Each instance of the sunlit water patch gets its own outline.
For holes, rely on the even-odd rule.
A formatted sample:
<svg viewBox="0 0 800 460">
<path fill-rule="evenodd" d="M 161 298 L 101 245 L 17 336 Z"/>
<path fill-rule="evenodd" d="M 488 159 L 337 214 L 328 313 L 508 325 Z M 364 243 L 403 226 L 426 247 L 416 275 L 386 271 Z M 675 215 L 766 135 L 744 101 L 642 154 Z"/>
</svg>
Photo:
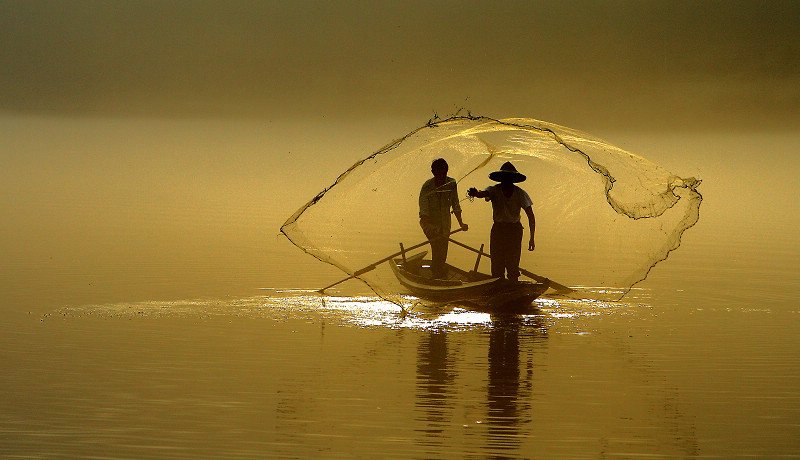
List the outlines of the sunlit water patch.
<svg viewBox="0 0 800 460">
<path fill-rule="evenodd" d="M 65 307 L 42 316 L 42 320 L 64 317 L 76 318 L 88 316 L 125 319 L 142 318 L 255 318 L 279 321 L 294 320 L 361 327 L 448 331 L 468 330 L 491 327 L 494 322 L 508 318 L 509 314 L 476 310 L 460 303 L 436 304 L 415 302 L 416 298 L 406 297 L 407 309 L 377 296 L 341 296 L 313 294 L 300 290 L 273 290 L 271 294 L 251 297 L 222 299 L 196 299 L 99 304 Z M 598 316 L 641 314 L 650 310 L 648 305 L 559 297 L 541 297 L 523 312 L 510 315 L 522 324 L 546 330 L 558 322 L 567 329 L 574 324 L 576 332 L 587 333 L 580 326 L 581 321 Z"/>
</svg>

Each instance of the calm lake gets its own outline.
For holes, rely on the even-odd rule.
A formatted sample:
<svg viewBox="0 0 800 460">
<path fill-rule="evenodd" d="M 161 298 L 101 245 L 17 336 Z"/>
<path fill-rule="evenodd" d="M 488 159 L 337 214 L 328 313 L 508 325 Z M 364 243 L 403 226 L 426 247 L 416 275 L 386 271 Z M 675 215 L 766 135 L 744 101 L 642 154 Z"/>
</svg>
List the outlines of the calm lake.
<svg viewBox="0 0 800 460">
<path fill-rule="evenodd" d="M 352 280 L 325 297 L 312 292 L 343 277 L 340 272 L 302 253 L 277 234 L 283 220 L 363 154 L 326 162 L 324 175 L 297 177 L 309 158 L 298 158 L 280 174 L 265 174 L 274 161 L 253 156 L 215 161 L 210 153 L 199 161 L 166 154 L 191 132 L 206 132 L 195 147 L 207 153 L 223 148 L 221 139 L 235 138 L 239 150 L 255 149 L 265 137 L 276 150 L 302 137 L 290 128 L 210 122 L 214 133 L 190 123 L 174 126 L 129 122 L 64 123 L 45 120 L 3 120 L 6 138 L 19 158 L 7 156 L 3 189 L 4 265 L 0 270 L 0 458 L 613 458 L 800 458 L 800 245 L 797 233 L 797 135 L 596 133 L 677 173 L 702 177 L 700 222 L 683 236 L 682 246 L 618 303 L 541 297 L 533 314 L 497 317 L 452 306 L 401 311 Z M 148 151 L 151 140 L 130 135 L 143 130 L 161 133 L 160 151 L 131 162 L 89 155 L 76 162 L 52 153 L 52 147 L 76 132 L 86 150 L 127 143 L 135 151 Z M 785 150 L 765 163 L 759 152 Z M 28 135 L 45 127 L 49 139 Z M 373 148 L 387 141 L 363 140 Z"/>
</svg>

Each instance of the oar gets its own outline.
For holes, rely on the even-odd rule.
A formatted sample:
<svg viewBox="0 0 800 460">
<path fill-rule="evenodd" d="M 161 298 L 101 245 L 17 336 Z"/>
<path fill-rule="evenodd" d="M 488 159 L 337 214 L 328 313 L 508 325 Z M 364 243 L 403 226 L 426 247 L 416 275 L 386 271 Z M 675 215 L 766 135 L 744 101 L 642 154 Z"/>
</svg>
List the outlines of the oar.
<svg viewBox="0 0 800 460">
<path fill-rule="evenodd" d="M 330 288 L 344 282 L 357 277 L 374 269 L 379 265 L 409 251 L 423 246 L 430 243 L 432 241 L 444 238 L 448 238 L 449 235 L 452 235 L 463 230 L 461 227 L 449 233 L 447 236 L 443 235 L 438 236 L 426 241 L 409 247 L 399 252 L 393 254 L 377 261 L 361 269 L 356 271 L 350 276 L 330 285 L 318 290 L 317 292 L 321 293 Z"/>
<path fill-rule="evenodd" d="M 535 274 L 527 270 L 520 268 L 519 271 L 524 275 L 539 282 L 549 282 L 550 287 L 561 293 L 569 293 L 574 291 L 573 289 L 555 282 L 547 278 Z M 481 250 L 476 249 L 452 239 L 448 238 L 450 242 L 484 256 L 491 258 L 490 254 L 485 253 Z"/>
</svg>

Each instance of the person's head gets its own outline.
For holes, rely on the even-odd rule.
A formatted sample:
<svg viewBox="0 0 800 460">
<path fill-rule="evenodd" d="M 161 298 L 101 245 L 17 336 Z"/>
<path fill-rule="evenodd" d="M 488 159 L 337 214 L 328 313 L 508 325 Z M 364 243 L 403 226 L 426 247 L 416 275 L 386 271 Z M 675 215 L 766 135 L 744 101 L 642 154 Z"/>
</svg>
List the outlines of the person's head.
<svg viewBox="0 0 800 460">
<path fill-rule="evenodd" d="M 431 167 L 432 174 L 436 177 L 445 177 L 447 173 L 449 168 L 447 162 L 442 158 L 438 158 L 432 162 Z"/>
</svg>

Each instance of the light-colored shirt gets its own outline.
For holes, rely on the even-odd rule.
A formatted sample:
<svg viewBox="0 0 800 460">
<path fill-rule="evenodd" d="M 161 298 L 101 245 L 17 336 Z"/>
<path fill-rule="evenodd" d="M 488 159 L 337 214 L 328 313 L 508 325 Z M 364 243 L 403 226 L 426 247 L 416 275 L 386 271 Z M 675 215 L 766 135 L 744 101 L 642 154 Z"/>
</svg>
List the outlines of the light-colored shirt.
<svg viewBox="0 0 800 460">
<path fill-rule="evenodd" d="M 457 182 L 452 178 L 448 176 L 441 187 L 436 187 L 435 182 L 435 178 L 431 178 L 424 183 L 420 191 L 419 200 L 419 216 L 428 216 L 433 226 L 441 233 L 449 233 L 451 225 L 451 207 L 454 212 L 461 212 L 457 189 Z"/>
<path fill-rule="evenodd" d="M 491 201 L 493 210 L 493 218 L 494 222 L 509 223 L 515 223 L 520 222 L 521 214 L 521 209 L 526 208 L 532 205 L 532 201 L 529 195 L 519 187 L 515 186 L 510 197 L 506 197 L 503 192 L 501 185 L 499 184 L 487 187 L 484 191 L 490 194 L 484 200 Z"/>
</svg>

